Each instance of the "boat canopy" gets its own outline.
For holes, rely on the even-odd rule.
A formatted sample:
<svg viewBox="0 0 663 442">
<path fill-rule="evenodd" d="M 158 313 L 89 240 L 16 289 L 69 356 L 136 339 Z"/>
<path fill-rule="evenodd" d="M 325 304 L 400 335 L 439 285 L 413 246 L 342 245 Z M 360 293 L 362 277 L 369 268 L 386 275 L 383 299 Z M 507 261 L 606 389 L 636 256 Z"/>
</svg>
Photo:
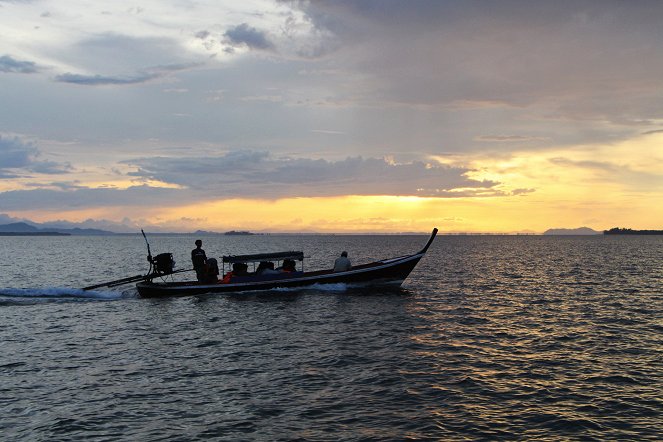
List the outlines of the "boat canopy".
<svg viewBox="0 0 663 442">
<path fill-rule="evenodd" d="M 304 253 L 300 251 L 287 251 L 285 252 L 266 253 L 247 255 L 239 255 L 223 256 L 222 259 L 224 263 L 241 263 L 267 261 L 282 260 L 289 259 L 301 261 L 304 259 Z"/>
</svg>

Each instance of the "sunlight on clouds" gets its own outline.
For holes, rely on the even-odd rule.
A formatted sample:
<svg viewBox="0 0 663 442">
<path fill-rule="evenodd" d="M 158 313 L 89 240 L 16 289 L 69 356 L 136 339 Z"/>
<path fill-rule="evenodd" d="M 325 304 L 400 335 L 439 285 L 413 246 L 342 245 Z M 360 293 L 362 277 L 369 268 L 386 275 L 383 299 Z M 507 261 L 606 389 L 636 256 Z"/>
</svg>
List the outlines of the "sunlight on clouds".
<svg viewBox="0 0 663 442">
<path fill-rule="evenodd" d="M 290 197 L 271 199 L 210 197 L 211 201 L 182 204 L 176 197 L 169 205 L 146 198 L 142 206 L 113 206 L 90 209 L 83 208 L 14 211 L 13 216 L 23 216 L 40 222 L 56 218 L 81 221 L 91 218 L 117 220 L 127 217 L 167 231 L 192 231 L 198 229 L 221 231 L 235 229 L 278 232 L 428 232 L 433 227 L 439 227 L 442 232 L 481 232 L 485 233 L 542 232 L 549 228 L 586 226 L 599 230 L 620 226 L 657 229 L 663 216 L 663 152 L 659 147 L 663 141 L 663 133 L 652 133 L 622 143 L 579 146 L 538 151 L 516 151 L 508 155 L 456 156 L 454 162 L 468 168 L 465 174 L 475 180 L 497 181 L 500 192 L 478 193 L 453 198 L 379 195 L 356 195 L 298 198 Z M 89 169 L 89 176 L 79 175 L 76 181 L 56 183 L 63 191 L 70 187 L 127 189 L 138 184 L 154 187 L 179 188 L 162 182 L 128 179 L 124 173 L 95 182 L 99 170 Z"/>
<path fill-rule="evenodd" d="M 491 158 L 487 156 L 467 160 L 473 170 L 467 175 L 476 180 L 486 179 L 499 181 L 506 190 L 521 188 L 532 188 L 536 191 L 518 201 L 518 206 L 533 210 L 524 214 L 530 228 L 540 228 L 559 226 L 574 227 L 593 221 L 593 226 L 598 229 L 616 225 L 638 225 L 642 228 L 660 228 L 658 221 L 662 220 L 663 210 L 657 202 L 663 200 L 663 151 L 660 147 L 663 141 L 663 134 L 651 134 L 615 144 L 590 145 L 539 151 L 515 151 L 507 158 Z M 510 199 L 502 199 L 496 206 L 505 208 L 509 206 Z M 547 213 L 543 219 L 535 220 L 540 213 Z"/>
</svg>

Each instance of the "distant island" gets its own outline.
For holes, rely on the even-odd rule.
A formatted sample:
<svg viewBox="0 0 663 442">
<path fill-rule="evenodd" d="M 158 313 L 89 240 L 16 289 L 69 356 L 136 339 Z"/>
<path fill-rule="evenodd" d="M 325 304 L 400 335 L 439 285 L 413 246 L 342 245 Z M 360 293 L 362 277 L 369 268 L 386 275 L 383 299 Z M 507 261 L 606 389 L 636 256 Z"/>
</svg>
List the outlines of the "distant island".
<svg viewBox="0 0 663 442">
<path fill-rule="evenodd" d="M 30 232 L 0 232 L 0 236 L 71 236 L 71 233 L 66 233 L 46 231 Z"/>
<path fill-rule="evenodd" d="M 23 221 L 0 224 L 0 236 L 95 236 L 136 235 L 136 232 L 129 233 L 125 232 L 120 233 L 111 231 L 93 228 L 69 227 L 51 226 L 47 224 L 42 224 L 26 220 L 26 222 Z M 176 235 L 180 236 L 191 235 L 202 236 L 227 235 L 235 235 L 239 236 L 248 235 L 263 235 L 263 233 L 255 233 L 248 231 L 241 231 L 233 230 L 223 233 L 210 231 L 198 230 L 194 232 L 145 232 L 151 235 Z"/>
<path fill-rule="evenodd" d="M 547 235 L 598 235 L 602 233 L 587 227 L 581 227 L 579 228 L 572 229 L 562 228 L 557 228 L 547 230 L 542 234 Z"/>
<path fill-rule="evenodd" d="M 604 235 L 663 235 L 663 230 L 635 230 L 628 228 L 618 228 L 616 227 L 609 230 L 603 231 Z"/>
<path fill-rule="evenodd" d="M 96 229 L 88 229 L 74 228 L 70 229 L 56 228 L 45 228 L 47 229 L 38 228 L 33 225 L 23 222 L 13 222 L 15 223 L 4 224 L 0 225 L 0 236 L 59 236 L 82 235 L 105 235 L 114 234 L 112 232 Z"/>
</svg>

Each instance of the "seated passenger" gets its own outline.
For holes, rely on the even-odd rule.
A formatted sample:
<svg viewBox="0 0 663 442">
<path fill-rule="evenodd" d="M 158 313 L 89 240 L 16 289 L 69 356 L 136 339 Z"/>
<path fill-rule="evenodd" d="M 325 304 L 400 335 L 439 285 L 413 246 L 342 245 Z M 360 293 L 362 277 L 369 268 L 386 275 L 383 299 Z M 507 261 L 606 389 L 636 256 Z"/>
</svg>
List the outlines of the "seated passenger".
<svg viewBox="0 0 663 442">
<path fill-rule="evenodd" d="M 248 267 L 246 263 L 234 263 L 233 266 L 233 270 L 232 272 L 234 276 L 245 276 L 249 273 L 247 271 Z"/>
<path fill-rule="evenodd" d="M 345 251 L 343 251 L 340 257 L 335 260 L 333 271 L 336 272 L 340 272 L 347 271 L 351 269 L 351 263 L 349 259 L 347 257 L 348 253 Z"/>
<path fill-rule="evenodd" d="M 219 270 L 217 260 L 214 258 L 209 258 L 207 261 L 205 266 L 206 268 L 205 274 L 202 282 L 209 283 L 214 283 L 218 282 Z"/>
<path fill-rule="evenodd" d="M 274 263 L 269 261 L 261 261 L 256 271 L 256 274 L 261 275 L 276 274 L 280 273 L 274 269 Z"/>
<path fill-rule="evenodd" d="M 296 265 L 294 260 L 288 259 L 283 260 L 283 264 L 279 269 L 283 272 L 289 273 L 297 271 L 296 270 Z"/>
</svg>

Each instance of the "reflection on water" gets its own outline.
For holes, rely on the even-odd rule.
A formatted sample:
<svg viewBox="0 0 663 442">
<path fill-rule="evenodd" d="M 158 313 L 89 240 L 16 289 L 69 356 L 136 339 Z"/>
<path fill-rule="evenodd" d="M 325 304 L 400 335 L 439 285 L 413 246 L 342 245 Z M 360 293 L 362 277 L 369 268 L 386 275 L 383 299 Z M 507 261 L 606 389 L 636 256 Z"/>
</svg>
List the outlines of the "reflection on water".
<svg viewBox="0 0 663 442">
<path fill-rule="evenodd" d="M 417 440 L 517 439 L 658 440 L 661 428 L 661 344 L 663 237 L 455 237 L 441 236 L 401 289 L 358 289 L 340 286 L 226 296 L 207 295 L 159 300 L 140 300 L 131 286 L 82 296 L 77 287 L 134 274 L 145 265 L 141 243 L 131 238 L 15 238 L 2 244 L 3 271 L 0 277 L 0 339 L 4 345 L 0 362 L 0 431 L 8 440 L 67 439 L 160 440 L 164 438 L 238 440 Z M 339 250 L 348 250 L 355 264 L 417 251 L 426 237 L 272 236 L 205 239 L 208 255 L 301 249 L 311 256 L 307 269 L 331 264 Z M 174 252 L 178 263 L 185 263 L 195 237 L 155 237 L 152 250 Z M 28 278 L 24 258 L 5 259 L 30 249 L 41 270 Z"/>
</svg>

